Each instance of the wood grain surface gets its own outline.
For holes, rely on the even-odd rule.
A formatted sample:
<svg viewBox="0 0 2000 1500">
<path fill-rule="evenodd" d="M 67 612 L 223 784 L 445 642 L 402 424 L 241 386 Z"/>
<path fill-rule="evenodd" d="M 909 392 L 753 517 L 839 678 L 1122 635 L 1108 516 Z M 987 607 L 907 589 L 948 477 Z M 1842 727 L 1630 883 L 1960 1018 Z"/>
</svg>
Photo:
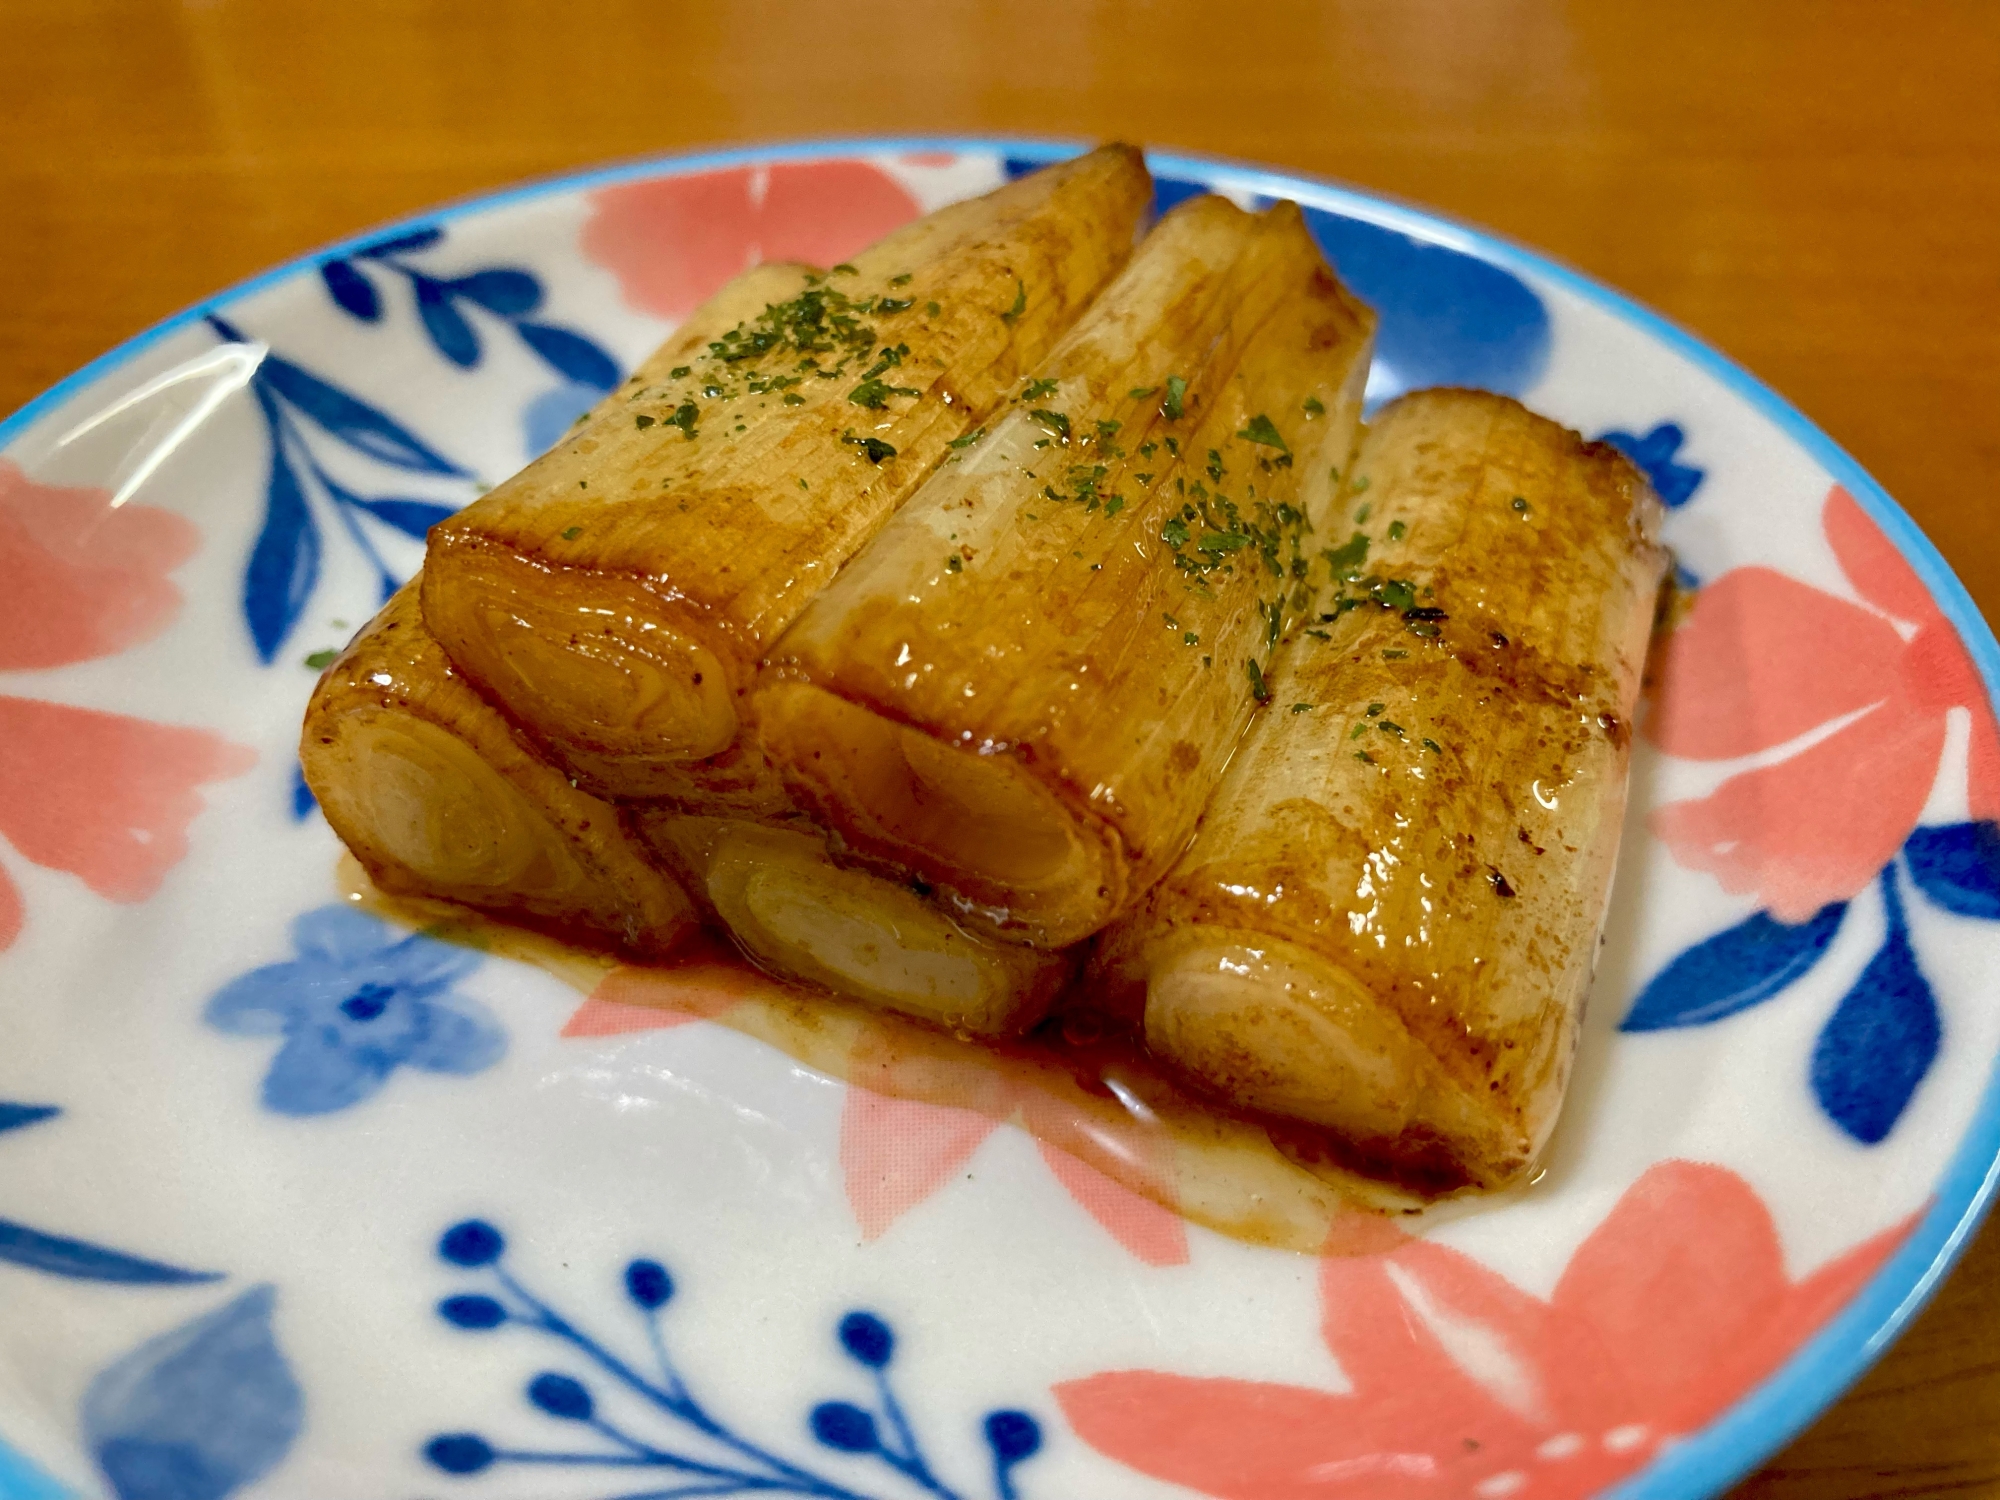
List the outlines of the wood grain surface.
<svg viewBox="0 0 2000 1500">
<path fill-rule="evenodd" d="M 0 412 L 159 318 L 271 263 L 437 201 L 587 164 L 690 146 L 836 133 L 1015 132 L 1082 138 L 1113 136 L 1302 168 L 1437 208 L 1544 249 L 1665 312 L 1783 391 L 1885 483 L 1934 539 L 1990 618 L 2000 617 L 2000 4 L 1864 0 L 1354 0 L 1350 3 L 951 3 L 875 0 L 550 5 L 546 0 L 124 0 L 0 0 L 0 57 L 8 58 L 0 144 Z M 2000 1233 L 1986 1231 L 1928 1311 L 1857 1389 L 1743 1487 L 1768 1500 L 2000 1493 Z"/>
</svg>

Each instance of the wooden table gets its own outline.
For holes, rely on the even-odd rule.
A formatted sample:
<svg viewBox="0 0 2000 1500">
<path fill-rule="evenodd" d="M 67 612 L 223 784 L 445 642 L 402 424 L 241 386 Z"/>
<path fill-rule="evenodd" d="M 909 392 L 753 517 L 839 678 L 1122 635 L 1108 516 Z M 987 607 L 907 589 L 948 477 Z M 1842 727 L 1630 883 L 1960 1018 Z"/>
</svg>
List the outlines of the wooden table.
<svg viewBox="0 0 2000 1500">
<path fill-rule="evenodd" d="M 1543 248 L 1664 311 L 1781 389 L 1874 472 L 1928 530 L 1990 618 L 2000 618 L 2000 5 L 1827 0 L 1682 0 L 1671 7 L 1607 0 L 1367 0 L 1356 3 L 912 3 L 908 0 L 553 6 L 534 0 L 266 0 L 10 0 L 0 7 L 0 54 L 9 58 L 0 151 L 0 412 L 167 313 L 273 262 L 436 201 L 587 163 L 701 144 L 826 133 L 1022 131 L 1087 138 L 1111 135 L 1299 167 L 1440 208 Z M 1849 1397 L 1745 1486 L 1761 1497 L 2000 1493 L 2000 1231 L 1989 1230 L 1911 1333 Z"/>
</svg>

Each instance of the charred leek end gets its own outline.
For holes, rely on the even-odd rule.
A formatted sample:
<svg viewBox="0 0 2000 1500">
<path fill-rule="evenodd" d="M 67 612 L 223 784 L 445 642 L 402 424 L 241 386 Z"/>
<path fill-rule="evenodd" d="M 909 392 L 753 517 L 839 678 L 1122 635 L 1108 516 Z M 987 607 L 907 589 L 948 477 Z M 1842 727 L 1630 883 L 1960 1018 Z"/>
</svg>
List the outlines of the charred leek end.
<svg viewBox="0 0 2000 1500">
<path fill-rule="evenodd" d="M 1382 551 L 1379 570 L 1345 581 L 1317 634 L 1301 636 L 1271 677 L 1275 706 L 1252 727 L 1186 852 L 1137 913 L 1104 938 L 1098 970 L 1114 998 L 1144 990 L 1144 1035 L 1157 1055 L 1236 1106 L 1326 1131 L 1349 1160 L 1426 1194 L 1518 1180 L 1542 1148 L 1560 1107 L 1611 882 L 1625 800 L 1630 720 L 1652 597 L 1661 578 L 1657 503 L 1633 471 L 1510 402 L 1472 393 L 1431 393 L 1384 414 L 1356 460 L 1398 540 L 1471 536 L 1477 543 Z M 1514 571 L 1583 578 L 1588 588 L 1519 599 L 1509 576 Z M 1468 512 L 1495 495 L 1518 529 L 1494 540 Z M 1563 508 L 1562 523 L 1536 529 L 1512 504 L 1518 496 L 1528 517 Z M 1594 643 L 1583 661 L 1551 654 L 1561 641 Z M 1505 619 L 1484 612 L 1495 597 L 1520 600 Z M 1421 412 L 1422 443 L 1401 424 Z"/>
<path fill-rule="evenodd" d="M 1112 146 L 938 212 L 820 277 L 790 276 L 789 288 L 731 286 L 677 338 L 681 354 L 649 360 L 646 375 L 569 440 L 432 532 L 423 598 L 426 619 L 456 664 L 592 787 L 621 796 L 669 795 L 682 766 L 724 752 L 738 733 L 737 702 L 765 649 L 964 435 L 1012 391 L 1124 263 L 1150 200 L 1150 181 L 1136 151 Z"/>
<path fill-rule="evenodd" d="M 770 756 L 800 796 L 856 856 L 920 878 L 1006 936 L 1049 948 L 1076 942 L 1109 922 L 1181 848 L 1261 696 L 1263 670 L 1311 597 L 1314 546 L 1356 431 L 1373 321 L 1336 283 L 1292 204 L 1257 217 L 1210 197 L 1174 209 L 1040 372 L 1021 401 L 928 482 L 780 642 L 754 701 Z"/>
<path fill-rule="evenodd" d="M 690 929 L 695 915 L 684 892 L 649 866 L 611 805 L 578 790 L 522 743 L 505 719 L 459 677 L 424 630 L 413 584 L 400 591 L 324 675 L 308 708 L 300 748 L 305 777 L 330 824 L 381 888 L 392 893 L 442 898 L 649 957 L 662 956 Z"/>
<path fill-rule="evenodd" d="M 832 863 L 819 836 L 811 832 L 719 819 L 651 815 L 642 821 L 642 834 L 668 864 L 696 878 L 715 915 L 754 961 L 771 972 L 962 1033 L 986 1037 L 1018 1036 L 1039 1020 L 1071 969 L 1068 958 L 983 940 L 965 932 L 935 905 L 907 887 Z"/>
</svg>

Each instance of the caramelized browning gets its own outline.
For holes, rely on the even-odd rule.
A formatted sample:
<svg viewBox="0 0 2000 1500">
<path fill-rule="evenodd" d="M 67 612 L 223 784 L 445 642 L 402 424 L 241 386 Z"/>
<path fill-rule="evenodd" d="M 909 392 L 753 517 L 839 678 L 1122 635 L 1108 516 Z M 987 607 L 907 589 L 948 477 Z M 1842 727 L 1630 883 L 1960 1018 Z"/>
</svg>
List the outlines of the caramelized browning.
<svg viewBox="0 0 2000 1500">
<path fill-rule="evenodd" d="M 1334 1128 L 1364 1157 L 1426 1186 L 1497 1185 L 1521 1176 L 1542 1146 L 1560 1105 L 1614 865 L 1625 796 L 1629 723 L 1664 555 L 1656 541 L 1659 504 L 1625 460 L 1497 396 L 1429 391 L 1383 411 L 1356 459 L 1369 549 L 1346 548 L 1317 636 L 1302 636 L 1274 674 L 1275 707 L 1252 728 L 1188 850 L 1135 916 L 1105 937 L 1096 968 L 1158 1055 L 1234 1104 Z"/>
<path fill-rule="evenodd" d="M 739 734 L 739 702 L 765 649 L 966 432 L 1005 398 L 1126 260 L 1151 195 L 1138 152 L 1109 146 L 926 217 L 820 278 L 789 268 L 733 286 L 695 318 L 704 332 L 649 362 L 647 377 L 601 408 L 576 435 L 431 533 L 423 597 L 426 620 L 457 664 L 591 787 L 624 796 L 686 794 L 686 766 L 727 752 Z"/>
<path fill-rule="evenodd" d="M 1263 666 L 1305 599 L 1303 572 L 1355 430 L 1373 320 L 1334 281 L 1294 207 L 1283 203 L 1259 218 L 1207 197 L 1176 208 L 1004 417 L 931 479 L 778 644 L 756 703 L 769 753 L 804 802 L 860 858 L 934 886 L 965 915 L 1016 939 L 1054 948 L 1090 935 L 1142 890 L 1181 847 L 1255 706 Z"/>
</svg>

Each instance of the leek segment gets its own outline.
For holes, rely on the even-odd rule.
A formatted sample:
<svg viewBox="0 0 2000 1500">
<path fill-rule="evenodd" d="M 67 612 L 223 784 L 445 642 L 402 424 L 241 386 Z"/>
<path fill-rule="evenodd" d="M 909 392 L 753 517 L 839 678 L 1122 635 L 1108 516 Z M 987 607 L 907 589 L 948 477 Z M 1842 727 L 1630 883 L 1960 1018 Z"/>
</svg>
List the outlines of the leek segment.
<svg viewBox="0 0 2000 1500">
<path fill-rule="evenodd" d="M 702 336 L 683 336 L 648 364 L 647 377 L 604 404 L 574 436 L 432 531 L 425 571 L 424 616 L 455 663 L 585 783 L 609 795 L 659 797 L 686 790 L 689 766 L 729 749 L 739 733 L 737 702 L 768 645 L 861 548 L 959 438 L 1005 398 L 1125 262 L 1150 199 L 1150 182 L 1136 150 L 1109 146 L 921 219 L 823 276 L 788 268 L 746 274 L 694 317 Z"/>
<path fill-rule="evenodd" d="M 704 896 L 713 914 L 757 965 L 782 977 L 826 989 L 966 1035 L 998 1038 L 1018 1035 L 1039 1020 L 1072 967 L 1068 959 L 975 937 L 908 887 L 833 863 L 821 838 L 809 830 L 667 814 L 641 818 L 642 836 Z"/>
<path fill-rule="evenodd" d="M 617 808 L 574 787 L 456 673 L 424 629 L 414 583 L 402 589 L 324 674 L 307 710 L 300 748 L 304 774 L 329 823 L 384 891 L 438 898 L 543 927 L 574 933 L 641 956 L 661 956 L 691 929 L 696 914 L 677 884 L 654 869 L 622 827 Z"/>
<path fill-rule="evenodd" d="M 1053 949 L 1088 936 L 1114 918 L 1179 852 L 1258 703 L 1251 668 L 1270 662 L 1310 601 L 1305 575 L 1355 436 L 1374 320 L 1335 281 L 1294 207 L 1282 204 L 1258 217 L 1211 196 L 1177 207 L 988 433 L 936 473 L 777 645 L 753 705 L 768 753 L 798 797 L 858 858 L 921 881 L 1003 937 Z"/>
<path fill-rule="evenodd" d="M 1630 723 L 1664 559 L 1658 501 L 1624 458 L 1494 395 L 1444 390 L 1408 396 L 1379 414 L 1358 456 L 1348 522 L 1374 538 L 1364 563 L 1346 555 L 1323 600 L 1321 635 L 1301 636 L 1271 676 L 1276 705 L 1252 727 L 1185 853 L 1134 914 L 1103 936 L 1095 973 L 1127 1014 L 1139 1009 L 1149 1044 L 1201 1086 L 1241 1107 L 1327 1127 L 1387 1175 L 1428 1191 L 1505 1185 L 1529 1172 L 1559 1112 L 1609 893 L 1626 795 Z"/>
</svg>

